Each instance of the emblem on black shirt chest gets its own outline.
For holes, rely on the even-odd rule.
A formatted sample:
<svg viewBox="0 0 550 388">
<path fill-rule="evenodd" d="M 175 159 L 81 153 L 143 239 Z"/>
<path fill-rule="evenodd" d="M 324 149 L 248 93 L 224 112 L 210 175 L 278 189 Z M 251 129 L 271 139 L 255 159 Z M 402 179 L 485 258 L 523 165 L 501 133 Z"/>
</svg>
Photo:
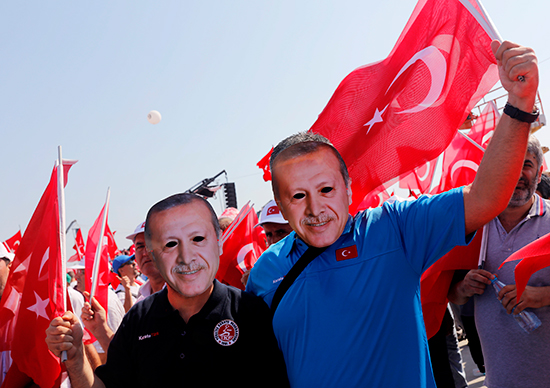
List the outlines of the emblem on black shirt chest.
<svg viewBox="0 0 550 388">
<path fill-rule="evenodd" d="M 234 321 L 230 320 L 224 320 L 219 322 L 216 326 L 214 330 L 214 338 L 219 345 L 225 346 L 229 346 L 234 344 L 237 340 L 239 336 L 239 329 L 237 325 Z"/>
</svg>

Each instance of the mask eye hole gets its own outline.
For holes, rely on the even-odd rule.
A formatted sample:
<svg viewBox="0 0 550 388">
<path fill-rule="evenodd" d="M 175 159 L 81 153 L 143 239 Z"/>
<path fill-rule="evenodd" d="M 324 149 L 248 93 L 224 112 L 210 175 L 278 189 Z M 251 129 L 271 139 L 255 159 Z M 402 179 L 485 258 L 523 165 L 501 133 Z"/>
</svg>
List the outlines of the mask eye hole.
<svg viewBox="0 0 550 388">
<path fill-rule="evenodd" d="M 168 248 L 171 248 L 176 246 L 177 244 L 178 243 L 174 241 L 170 241 L 164 245 Z"/>
</svg>

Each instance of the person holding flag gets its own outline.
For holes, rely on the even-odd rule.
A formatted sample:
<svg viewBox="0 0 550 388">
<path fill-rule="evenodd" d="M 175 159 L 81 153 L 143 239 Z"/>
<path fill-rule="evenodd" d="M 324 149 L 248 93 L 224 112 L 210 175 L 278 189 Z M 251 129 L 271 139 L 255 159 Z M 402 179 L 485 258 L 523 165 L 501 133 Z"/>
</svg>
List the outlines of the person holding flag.
<svg viewBox="0 0 550 388">
<path fill-rule="evenodd" d="M 486 387 L 547 387 L 550 381 L 550 371 L 547 367 L 547 361 L 550 357 L 550 268 L 545 268 L 535 273 L 531 278 L 521 298 L 517 301 L 514 272 L 517 262 L 506 263 L 499 269 L 502 263 L 515 252 L 544 235 L 550 233 L 550 201 L 542 199 L 535 191 L 541 179 L 543 165 L 543 152 L 539 141 L 532 134 L 529 141 L 521 175 L 507 208 L 485 226 L 483 234 L 486 241 L 482 246 L 480 269 L 475 269 L 466 273 L 462 280 L 453 285 L 449 291 L 449 299 L 456 304 L 462 305 L 475 295 L 475 321 L 481 342 L 486 371 Z M 533 311 L 541 321 L 542 325 L 527 336 L 509 314 L 518 314 L 527 308 Z M 496 276 L 507 285 L 500 292 L 497 299 L 491 285 L 491 280 Z"/>
<path fill-rule="evenodd" d="M 273 151 L 270 162 L 273 192 L 279 208 L 294 231 L 284 242 L 268 248 L 252 269 L 246 289 L 263 298 L 272 309 L 274 331 L 284 356 L 291 386 L 296 387 L 372 386 L 409 387 L 435 387 L 430 364 L 420 299 L 420 277 L 425 270 L 454 246 L 467 244 L 475 231 L 503 211 L 517 182 L 524 158 L 538 83 L 538 66 L 533 50 L 507 41 L 501 43 L 494 41 L 491 47 L 497 62 L 502 85 L 508 92 L 509 107 L 504 112 L 479 168 L 475 181 L 471 185 L 430 197 L 422 196 L 415 201 L 394 203 L 360 213 L 353 217 L 349 213 L 352 195 L 347 167 L 340 154 L 325 137 L 313 132 L 298 133 L 280 142 Z M 367 164 L 364 169 L 377 168 Z"/>
<path fill-rule="evenodd" d="M 70 310 L 62 316 L 52 320 L 45 339 L 49 348 L 57 357 L 66 349 L 68 358 L 65 364 L 73 387 L 130 386 L 134 387 L 173 386 L 177 384 L 195 386 L 223 386 L 256 387 L 262 378 L 269 377 L 271 386 L 282 387 L 288 386 L 284 362 L 272 330 L 269 309 L 260 298 L 218 282 L 215 277 L 219 264 L 219 243 L 220 229 L 216 215 L 210 204 L 201 197 L 188 192 L 171 196 L 155 204 L 148 212 L 145 225 L 146 246 L 167 284 L 165 288 L 133 306 L 127 314 L 110 344 L 107 362 L 93 371 L 85 361 L 82 348 L 82 328 Z"/>
</svg>

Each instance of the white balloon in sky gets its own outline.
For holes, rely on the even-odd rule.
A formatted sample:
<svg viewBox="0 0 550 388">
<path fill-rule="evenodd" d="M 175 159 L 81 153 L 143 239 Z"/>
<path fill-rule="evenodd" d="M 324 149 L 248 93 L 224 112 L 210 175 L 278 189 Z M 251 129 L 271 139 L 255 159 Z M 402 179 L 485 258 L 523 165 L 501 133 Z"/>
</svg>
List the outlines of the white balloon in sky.
<svg viewBox="0 0 550 388">
<path fill-rule="evenodd" d="M 148 121 L 152 124 L 158 124 L 161 120 L 161 115 L 158 111 L 154 110 L 153 110 L 149 112 L 147 116 Z"/>
</svg>

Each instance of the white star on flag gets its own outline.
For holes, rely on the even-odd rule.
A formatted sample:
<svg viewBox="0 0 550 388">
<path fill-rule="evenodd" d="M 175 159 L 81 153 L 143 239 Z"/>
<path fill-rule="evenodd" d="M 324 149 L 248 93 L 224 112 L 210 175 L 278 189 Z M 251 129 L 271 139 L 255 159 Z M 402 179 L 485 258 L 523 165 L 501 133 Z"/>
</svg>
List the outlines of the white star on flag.
<svg viewBox="0 0 550 388">
<path fill-rule="evenodd" d="M 381 111 L 379 111 L 377 107 L 375 110 L 374 117 L 368 122 L 362 126 L 369 126 L 367 133 L 368 134 L 373 125 L 379 122 L 383 122 L 383 120 L 381 116 L 385 111 L 389 105 L 389 104 Z"/>
<path fill-rule="evenodd" d="M 46 306 L 48 306 L 49 302 L 49 298 L 42 300 L 38 294 L 34 291 L 34 292 L 36 299 L 36 303 L 28 308 L 28 310 L 35 312 L 37 314 L 37 318 L 39 316 L 45 317 L 44 318 L 49 321 L 50 319 L 47 314 L 46 311 Z"/>
</svg>

